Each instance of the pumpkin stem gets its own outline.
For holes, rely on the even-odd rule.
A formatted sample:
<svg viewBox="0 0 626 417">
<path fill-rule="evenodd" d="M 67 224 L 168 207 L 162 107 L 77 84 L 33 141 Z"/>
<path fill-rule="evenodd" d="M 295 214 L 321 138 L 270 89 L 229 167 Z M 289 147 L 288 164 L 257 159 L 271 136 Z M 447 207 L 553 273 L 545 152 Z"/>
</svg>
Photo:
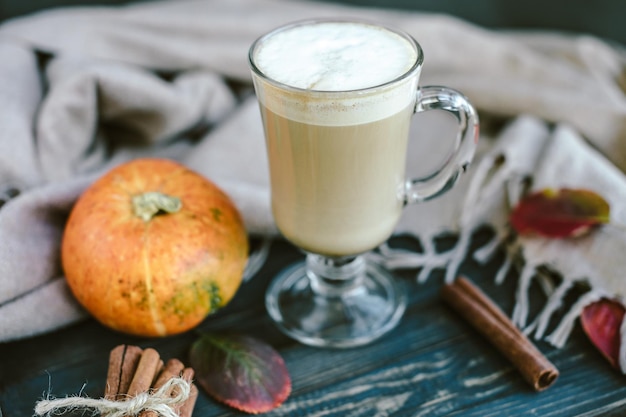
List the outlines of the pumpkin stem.
<svg viewBox="0 0 626 417">
<path fill-rule="evenodd" d="M 155 191 L 151 191 L 136 195 L 132 197 L 133 214 L 142 219 L 146 222 L 150 221 L 158 212 L 174 213 L 180 210 L 182 206 L 182 204 L 179 198 Z"/>
</svg>

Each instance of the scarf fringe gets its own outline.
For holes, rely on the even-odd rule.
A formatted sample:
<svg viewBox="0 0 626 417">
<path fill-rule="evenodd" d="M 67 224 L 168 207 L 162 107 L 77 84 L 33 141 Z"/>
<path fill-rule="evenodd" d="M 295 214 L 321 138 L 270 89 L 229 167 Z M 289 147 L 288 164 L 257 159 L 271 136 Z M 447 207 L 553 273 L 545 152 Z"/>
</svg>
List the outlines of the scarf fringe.
<svg viewBox="0 0 626 417">
<path fill-rule="evenodd" d="M 547 302 L 542 310 L 537 317 L 532 327 L 536 327 L 534 334 L 535 339 L 539 340 L 543 338 L 549 324 L 549 322 L 555 312 L 562 306 L 564 297 L 573 285 L 572 281 L 564 280 L 549 297 Z"/>
<path fill-rule="evenodd" d="M 527 263 L 523 268 L 518 281 L 518 285 L 516 293 L 516 303 L 513 310 L 512 317 L 512 321 L 522 330 L 526 325 L 529 309 L 529 290 L 532 279 L 536 274 L 536 265 Z"/>
<path fill-rule="evenodd" d="M 573 328 L 574 324 L 586 306 L 600 299 L 605 296 L 604 292 L 595 290 L 591 290 L 578 299 L 566 314 L 553 332 L 545 338 L 547 342 L 558 348 L 562 348 L 565 344 Z"/>
<path fill-rule="evenodd" d="M 392 248 L 386 243 L 380 245 L 376 251 L 367 254 L 368 258 L 377 263 L 390 270 L 421 268 L 415 277 L 419 284 L 426 282 L 431 273 L 435 269 L 444 269 L 448 267 L 451 261 L 453 254 L 453 250 L 445 252 L 436 252 L 432 237 L 421 240 L 423 247 L 423 252 L 419 253 L 403 249 Z"/>
<path fill-rule="evenodd" d="M 546 335 L 553 316 L 563 305 L 564 299 L 576 281 L 571 279 L 565 279 L 556 287 L 554 281 L 539 269 L 540 265 L 527 262 L 521 269 L 518 280 L 512 317 L 512 321 L 526 334 L 537 340 L 543 340 L 558 348 L 562 348 L 569 337 L 575 323 L 586 306 L 606 296 L 605 292 L 598 290 L 591 290 L 580 297 L 558 323 L 552 333 Z M 391 247 L 386 243 L 382 245 L 374 252 L 367 255 L 369 259 L 391 270 L 421 268 L 415 277 L 418 283 L 425 283 L 434 269 L 446 268 L 445 283 L 451 283 L 456 277 L 461 264 L 468 254 L 472 235 L 474 230 L 466 228 L 461 232 L 454 248 L 444 252 L 436 252 L 433 242 L 434 236 L 421 239 L 424 251 L 420 253 L 405 249 Z M 498 233 L 485 244 L 470 254 L 478 262 L 483 264 L 489 261 L 503 244 L 506 233 Z M 527 325 L 530 305 L 529 294 L 530 287 L 533 282 L 538 283 L 547 297 L 545 304 L 531 323 Z M 520 255 L 518 241 L 507 245 L 507 255 L 494 278 L 496 284 L 502 283 Z M 623 341 L 620 353 L 620 365 L 626 374 L 626 317 L 620 329 Z"/>
</svg>

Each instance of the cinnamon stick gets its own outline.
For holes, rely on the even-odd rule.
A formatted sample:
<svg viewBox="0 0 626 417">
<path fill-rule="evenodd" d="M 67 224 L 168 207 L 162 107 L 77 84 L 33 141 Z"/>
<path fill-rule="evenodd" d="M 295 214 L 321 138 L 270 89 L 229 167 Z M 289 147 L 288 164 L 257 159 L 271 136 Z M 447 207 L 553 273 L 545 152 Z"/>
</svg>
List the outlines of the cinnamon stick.
<svg viewBox="0 0 626 417">
<path fill-rule="evenodd" d="M 188 367 L 183 370 L 182 374 L 182 378 L 191 383 L 191 387 L 190 394 L 186 401 L 183 403 L 178 411 L 180 417 L 191 417 L 198 395 L 198 390 L 195 384 L 192 383 L 194 372 L 192 368 Z"/>
<path fill-rule="evenodd" d="M 198 389 L 195 384 L 191 384 L 190 394 L 188 398 L 182 405 L 179 410 L 179 417 L 191 417 L 193 412 L 198 395 Z"/>
<path fill-rule="evenodd" d="M 174 358 L 167 361 L 160 371 L 156 380 L 153 387 L 153 390 L 157 390 L 161 388 L 165 383 L 171 379 L 180 375 L 184 368 L 184 364 L 179 360 Z M 142 411 L 138 417 L 158 417 L 154 411 Z"/>
<path fill-rule="evenodd" d="M 175 377 L 179 377 L 184 368 L 184 364 L 179 360 L 174 358 L 168 360 L 163 369 L 160 373 L 154 385 L 154 389 L 157 390 L 163 386 L 167 381 Z"/>
<path fill-rule="evenodd" d="M 162 366 L 159 353 L 153 348 L 146 348 L 142 353 L 127 393 L 130 396 L 137 396 L 138 394 L 149 390 L 156 376 L 159 366 Z"/>
<path fill-rule="evenodd" d="M 541 391 L 552 385 L 556 380 L 559 374 L 558 370 L 509 319 L 496 304 L 492 301 L 477 287 L 465 278 L 460 277 L 453 283 L 442 286 L 441 295 L 443 300 L 463 317 L 508 359 L 516 368 L 527 382 L 537 391 Z"/>
<path fill-rule="evenodd" d="M 120 345 L 114 348 L 110 353 L 109 360 L 109 365 L 105 389 L 105 398 L 111 400 L 118 400 L 123 398 L 128 391 L 129 387 L 138 364 L 142 353 L 142 349 L 136 346 Z"/>
</svg>

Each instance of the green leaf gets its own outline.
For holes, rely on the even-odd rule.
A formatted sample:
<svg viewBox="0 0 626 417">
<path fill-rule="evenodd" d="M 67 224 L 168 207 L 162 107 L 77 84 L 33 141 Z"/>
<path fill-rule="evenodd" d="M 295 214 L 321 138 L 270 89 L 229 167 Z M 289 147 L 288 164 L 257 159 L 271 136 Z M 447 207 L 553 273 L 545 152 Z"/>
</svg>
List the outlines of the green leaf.
<svg viewBox="0 0 626 417">
<path fill-rule="evenodd" d="M 563 188 L 558 190 L 546 189 L 525 196 L 514 209 L 510 215 L 510 222 L 513 228 L 521 235 L 538 235 L 550 238 L 564 238 L 578 236 L 588 231 L 593 227 L 610 221 L 610 207 L 606 200 L 592 190 Z"/>
<path fill-rule="evenodd" d="M 269 345 L 252 337 L 237 335 L 215 334 L 202 333 L 199 339 L 191 345 L 190 362 L 195 371 L 196 381 L 207 393 L 217 400 L 239 410 L 254 414 L 266 412 L 281 405 L 287 398 L 291 391 L 291 380 L 283 358 Z"/>
</svg>

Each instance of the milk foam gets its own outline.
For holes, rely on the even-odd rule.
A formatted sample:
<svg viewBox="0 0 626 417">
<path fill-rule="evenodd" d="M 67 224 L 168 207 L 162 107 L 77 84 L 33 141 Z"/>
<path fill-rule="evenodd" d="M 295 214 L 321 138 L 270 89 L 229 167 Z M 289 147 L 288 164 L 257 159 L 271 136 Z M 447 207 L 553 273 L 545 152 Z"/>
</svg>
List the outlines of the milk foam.
<svg viewBox="0 0 626 417">
<path fill-rule="evenodd" d="M 274 34 L 256 46 L 252 58 L 256 66 L 266 77 L 292 87 L 310 91 L 306 92 L 291 91 L 287 93 L 263 81 L 256 79 L 257 93 L 261 102 L 275 112 L 290 119 L 308 123 L 327 125 L 347 125 L 379 120 L 403 110 L 414 101 L 419 69 L 410 77 L 400 83 L 370 91 L 349 93 L 353 90 L 361 90 L 383 85 L 404 75 L 413 67 L 418 59 L 418 53 L 412 43 L 403 37 L 389 30 L 369 24 L 337 22 L 320 22 L 307 25 L 297 25 Z"/>
<path fill-rule="evenodd" d="M 383 28 L 362 24 L 349 24 L 333 22 L 311 25 L 297 26 L 275 34 L 256 51 L 255 62 L 262 72 L 270 78 L 293 87 L 316 90 L 339 91 L 362 89 L 386 83 L 406 73 L 416 61 L 416 53 L 413 47 L 408 41 L 397 34 Z"/>
</svg>

